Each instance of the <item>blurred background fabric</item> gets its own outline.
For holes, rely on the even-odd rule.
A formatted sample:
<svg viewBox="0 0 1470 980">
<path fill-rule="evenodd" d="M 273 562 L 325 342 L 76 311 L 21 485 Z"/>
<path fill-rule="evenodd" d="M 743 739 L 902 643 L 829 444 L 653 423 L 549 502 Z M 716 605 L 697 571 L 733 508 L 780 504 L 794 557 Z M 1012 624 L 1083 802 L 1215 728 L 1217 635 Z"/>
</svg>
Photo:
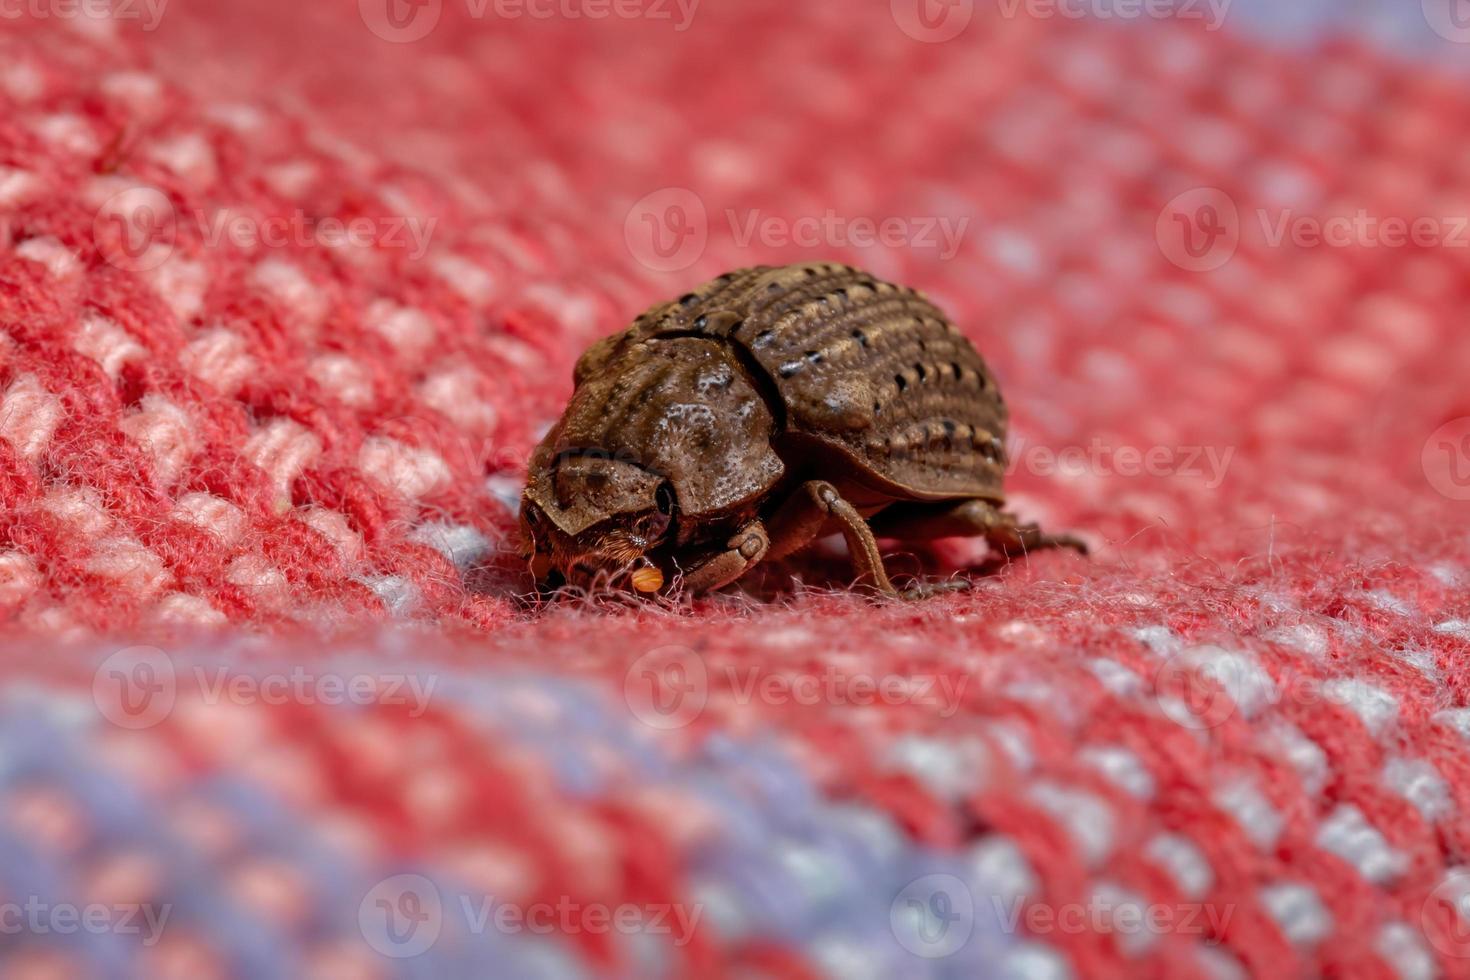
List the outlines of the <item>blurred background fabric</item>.
<svg viewBox="0 0 1470 980">
<path fill-rule="evenodd" d="M 864 0 L 330 0 L 0 0 L 0 977 L 80 977 L 1364 977 L 1470 976 L 1470 207 L 1470 6 L 1457 0 Z M 838 259 L 926 291 L 996 369 L 1011 410 L 1012 507 L 1089 539 L 1094 557 L 1045 553 L 997 570 L 976 541 L 896 549 L 895 574 L 975 576 L 974 588 L 915 603 L 883 602 L 846 588 L 840 543 L 698 601 L 529 603 L 513 522 L 528 452 L 565 404 L 577 354 L 651 305 L 737 266 Z"/>
</svg>

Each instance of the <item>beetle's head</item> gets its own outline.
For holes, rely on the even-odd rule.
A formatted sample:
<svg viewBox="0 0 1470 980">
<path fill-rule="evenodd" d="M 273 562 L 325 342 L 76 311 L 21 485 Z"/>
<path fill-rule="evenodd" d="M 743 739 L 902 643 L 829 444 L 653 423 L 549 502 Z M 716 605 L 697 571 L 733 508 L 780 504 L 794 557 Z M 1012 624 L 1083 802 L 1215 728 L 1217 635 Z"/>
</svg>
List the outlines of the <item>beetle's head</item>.
<svg viewBox="0 0 1470 980">
<path fill-rule="evenodd" d="M 654 592 L 663 584 L 662 572 L 645 556 L 670 536 L 676 504 L 670 481 L 629 461 L 593 451 L 566 451 L 535 463 L 522 500 L 520 523 L 522 548 L 541 589 L 552 588 L 565 584 L 586 588 L 598 583 Z"/>
</svg>

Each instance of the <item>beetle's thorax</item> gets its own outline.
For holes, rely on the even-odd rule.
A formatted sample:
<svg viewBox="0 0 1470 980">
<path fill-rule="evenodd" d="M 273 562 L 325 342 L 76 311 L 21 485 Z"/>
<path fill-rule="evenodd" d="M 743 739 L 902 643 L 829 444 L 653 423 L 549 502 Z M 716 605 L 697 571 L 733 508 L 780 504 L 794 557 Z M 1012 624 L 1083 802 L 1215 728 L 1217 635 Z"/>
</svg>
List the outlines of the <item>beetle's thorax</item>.
<svg viewBox="0 0 1470 980">
<path fill-rule="evenodd" d="M 597 378 L 590 379 L 576 391 L 558 430 L 551 435 L 556 452 L 590 449 L 633 464 L 670 482 L 681 516 L 708 516 L 734 508 L 766 491 L 780 476 L 783 466 L 770 445 L 775 429 L 770 407 L 727 343 L 704 338 L 653 339 L 628 351 Z"/>
<path fill-rule="evenodd" d="M 634 560 L 638 545 L 700 545 L 705 534 L 721 530 L 731 515 L 750 510 L 782 477 L 783 465 L 771 446 L 776 426 L 770 405 L 729 344 L 708 338 L 657 338 L 629 349 L 577 388 L 560 423 L 548 433 L 533 458 L 525 497 L 555 526 L 544 530 L 534 545 L 545 552 L 547 540 L 559 545 L 555 566 L 580 557 L 604 568 Z M 665 510 L 673 525 L 666 537 L 651 543 L 631 526 Z"/>
</svg>

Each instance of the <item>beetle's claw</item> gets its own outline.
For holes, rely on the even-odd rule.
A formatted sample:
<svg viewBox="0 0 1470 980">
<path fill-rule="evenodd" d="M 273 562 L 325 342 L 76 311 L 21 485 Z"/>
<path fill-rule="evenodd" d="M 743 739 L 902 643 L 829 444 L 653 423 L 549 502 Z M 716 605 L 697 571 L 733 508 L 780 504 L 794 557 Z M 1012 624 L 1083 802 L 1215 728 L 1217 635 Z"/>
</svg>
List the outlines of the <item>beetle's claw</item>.
<svg viewBox="0 0 1470 980">
<path fill-rule="evenodd" d="M 967 591 L 973 588 L 975 583 L 971 579 L 963 577 L 956 577 L 935 581 L 916 580 L 900 593 L 900 597 L 905 600 L 911 601 L 931 598 L 937 595 Z"/>
<path fill-rule="evenodd" d="M 1083 539 L 1067 534 L 1055 535 L 1053 539 L 1054 546 L 1059 547 L 1063 547 L 1075 550 L 1081 555 L 1085 557 L 1090 555 L 1090 547 Z"/>
<path fill-rule="evenodd" d="M 551 598 L 567 584 L 565 578 L 559 571 L 551 570 L 535 578 L 535 590 L 538 597 L 545 599 Z"/>
</svg>

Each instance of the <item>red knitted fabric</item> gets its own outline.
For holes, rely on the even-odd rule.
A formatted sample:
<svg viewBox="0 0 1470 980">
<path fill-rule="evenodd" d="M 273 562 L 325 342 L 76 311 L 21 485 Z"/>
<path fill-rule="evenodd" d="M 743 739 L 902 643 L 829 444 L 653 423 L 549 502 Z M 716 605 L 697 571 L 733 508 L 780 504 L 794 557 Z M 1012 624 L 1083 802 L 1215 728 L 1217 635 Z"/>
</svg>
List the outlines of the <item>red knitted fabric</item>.
<svg viewBox="0 0 1470 980">
<path fill-rule="evenodd" d="M 532 938 L 566 957 L 536 975 L 878 975 L 1470 977 L 1470 691 L 1470 331 L 1470 159 L 1459 139 L 1470 119 L 1464 82 L 1357 41 L 1283 49 L 1181 20 L 1119 26 L 978 8 L 952 39 L 888 3 L 642 5 L 640 17 L 542 16 L 449 1 L 390 22 L 379 3 L 175 2 L 158 21 L 64 15 L 45 3 L 0 22 L 0 599 L 9 632 L 11 701 L 69 691 L 92 717 L 75 762 L 162 806 L 214 779 L 234 788 L 166 830 L 210 859 L 170 878 L 183 924 L 132 962 L 139 975 L 418 975 L 354 926 L 363 890 L 333 893 L 309 858 L 251 858 L 209 834 L 269 804 L 305 839 L 330 839 L 368 886 L 407 866 L 538 899 L 719 906 L 714 851 L 795 868 L 812 855 L 771 830 L 796 797 L 816 828 L 852 812 L 892 830 L 887 848 L 964 879 L 976 921 L 1006 906 L 986 954 L 921 949 L 898 923 L 910 875 L 825 864 L 803 877 L 802 910 L 824 889 L 871 899 L 889 961 L 752 911 L 715 914 L 650 968 L 647 950 L 583 926 Z M 939 576 L 971 567 L 975 589 L 906 604 L 851 593 L 836 546 L 701 601 L 531 606 L 510 533 L 527 454 L 564 404 L 580 350 L 656 302 L 735 266 L 836 258 L 927 291 L 994 366 L 1012 410 L 1013 508 L 1096 545 L 1092 559 L 1046 553 L 983 576 L 984 545 L 961 540 L 895 555 L 893 572 Z M 95 882 L 125 854 L 78 843 L 123 819 L 65 778 L 29 776 L 0 796 L 2 822 L 75 881 Z M 368 710 L 299 695 L 208 697 L 192 667 L 337 670 L 344 655 L 377 680 Z M 168 703 L 137 726 L 108 715 L 106 657 L 138 643 L 171 684 Z M 205 895 L 247 909 L 264 953 L 191 910 Z M 9 967 L 81 976 L 76 949 L 7 949 Z M 431 675 L 441 686 L 424 711 L 408 710 L 381 683 L 393 671 Z M 782 797 L 742 762 L 754 744 L 784 760 Z M 594 704 L 637 744 L 575 727 L 587 707 Z M 471 943 L 442 975 L 498 975 Z M 758 834 L 742 801 L 783 799 Z M 1128 928 L 1128 909 L 1173 916 L 1165 927 Z M 798 901 L 790 884 L 761 893 L 770 909 Z M 557 765 L 600 774 L 583 791 Z M 1394 243 L 1385 218 L 1423 232 Z M 660 777 L 625 760 L 656 752 Z M 342 912 L 346 938 L 319 932 Z"/>
</svg>

